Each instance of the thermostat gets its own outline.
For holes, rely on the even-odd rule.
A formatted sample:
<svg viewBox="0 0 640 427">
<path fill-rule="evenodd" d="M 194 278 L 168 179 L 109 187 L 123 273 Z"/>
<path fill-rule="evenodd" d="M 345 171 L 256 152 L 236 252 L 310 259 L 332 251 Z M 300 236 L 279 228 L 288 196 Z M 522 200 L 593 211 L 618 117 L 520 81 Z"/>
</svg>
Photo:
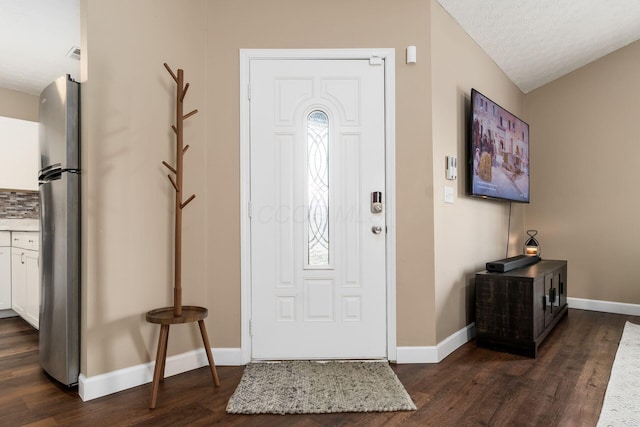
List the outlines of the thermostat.
<svg viewBox="0 0 640 427">
<path fill-rule="evenodd" d="M 446 179 L 450 180 L 454 180 L 457 179 L 457 157 L 453 156 L 447 156 L 446 159 Z"/>
</svg>

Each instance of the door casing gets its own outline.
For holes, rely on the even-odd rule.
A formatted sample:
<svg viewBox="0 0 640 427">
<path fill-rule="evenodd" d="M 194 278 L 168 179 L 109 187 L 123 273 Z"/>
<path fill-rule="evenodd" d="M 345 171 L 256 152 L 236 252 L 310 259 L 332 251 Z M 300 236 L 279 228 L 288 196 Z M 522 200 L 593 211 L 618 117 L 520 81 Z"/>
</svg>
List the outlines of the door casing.
<svg viewBox="0 0 640 427">
<path fill-rule="evenodd" d="M 386 241 L 387 356 L 390 361 L 396 361 L 396 235 L 395 148 L 395 52 L 393 48 L 380 49 L 240 49 L 240 56 L 240 202 L 241 248 L 241 344 L 242 364 L 251 362 L 251 340 L 250 327 L 251 305 L 251 255 L 250 198 L 250 102 L 249 73 L 251 60 L 268 59 L 367 59 L 375 61 L 382 61 L 385 69 L 385 123 L 386 223 L 387 228 Z"/>
</svg>

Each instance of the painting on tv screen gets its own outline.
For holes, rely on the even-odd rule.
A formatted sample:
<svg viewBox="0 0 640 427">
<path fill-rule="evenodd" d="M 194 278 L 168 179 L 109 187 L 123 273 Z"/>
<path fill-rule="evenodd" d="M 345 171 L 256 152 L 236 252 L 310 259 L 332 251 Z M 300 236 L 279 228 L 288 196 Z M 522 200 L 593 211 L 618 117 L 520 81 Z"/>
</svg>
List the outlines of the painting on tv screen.
<svg viewBox="0 0 640 427">
<path fill-rule="evenodd" d="M 473 89 L 471 99 L 471 121 L 469 154 L 471 158 L 470 164 L 471 170 L 470 193 L 475 196 L 503 199 L 520 202 L 529 202 L 529 125 Z"/>
</svg>

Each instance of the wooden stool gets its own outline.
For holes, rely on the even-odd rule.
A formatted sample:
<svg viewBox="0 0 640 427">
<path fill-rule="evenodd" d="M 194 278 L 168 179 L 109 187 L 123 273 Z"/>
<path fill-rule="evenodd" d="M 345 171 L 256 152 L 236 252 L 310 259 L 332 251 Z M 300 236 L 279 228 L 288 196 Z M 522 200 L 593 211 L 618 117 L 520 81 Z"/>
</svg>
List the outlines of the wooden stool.
<svg viewBox="0 0 640 427">
<path fill-rule="evenodd" d="M 208 315 L 208 311 L 206 308 L 194 306 L 182 306 L 182 312 L 180 316 L 174 316 L 174 306 L 152 310 L 146 313 L 146 318 L 147 322 L 153 323 L 161 325 L 152 388 L 152 394 L 150 408 L 152 409 L 156 407 L 157 395 L 160 381 L 164 380 L 164 373 L 166 361 L 168 337 L 170 325 L 188 323 L 197 321 L 199 326 L 215 387 L 220 385 L 206 330 L 204 320 Z"/>
</svg>

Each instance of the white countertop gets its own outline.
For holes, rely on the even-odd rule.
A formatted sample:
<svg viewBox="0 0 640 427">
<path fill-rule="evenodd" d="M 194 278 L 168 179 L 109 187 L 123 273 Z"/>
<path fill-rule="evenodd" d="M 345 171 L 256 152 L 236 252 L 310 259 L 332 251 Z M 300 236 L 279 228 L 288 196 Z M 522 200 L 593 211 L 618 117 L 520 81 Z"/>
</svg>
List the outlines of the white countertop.
<svg viewBox="0 0 640 427">
<path fill-rule="evenodd" d="M 39 231 L 39 220 L 35 219 L 0 219 L 0 231 Z"/>
</svg>

